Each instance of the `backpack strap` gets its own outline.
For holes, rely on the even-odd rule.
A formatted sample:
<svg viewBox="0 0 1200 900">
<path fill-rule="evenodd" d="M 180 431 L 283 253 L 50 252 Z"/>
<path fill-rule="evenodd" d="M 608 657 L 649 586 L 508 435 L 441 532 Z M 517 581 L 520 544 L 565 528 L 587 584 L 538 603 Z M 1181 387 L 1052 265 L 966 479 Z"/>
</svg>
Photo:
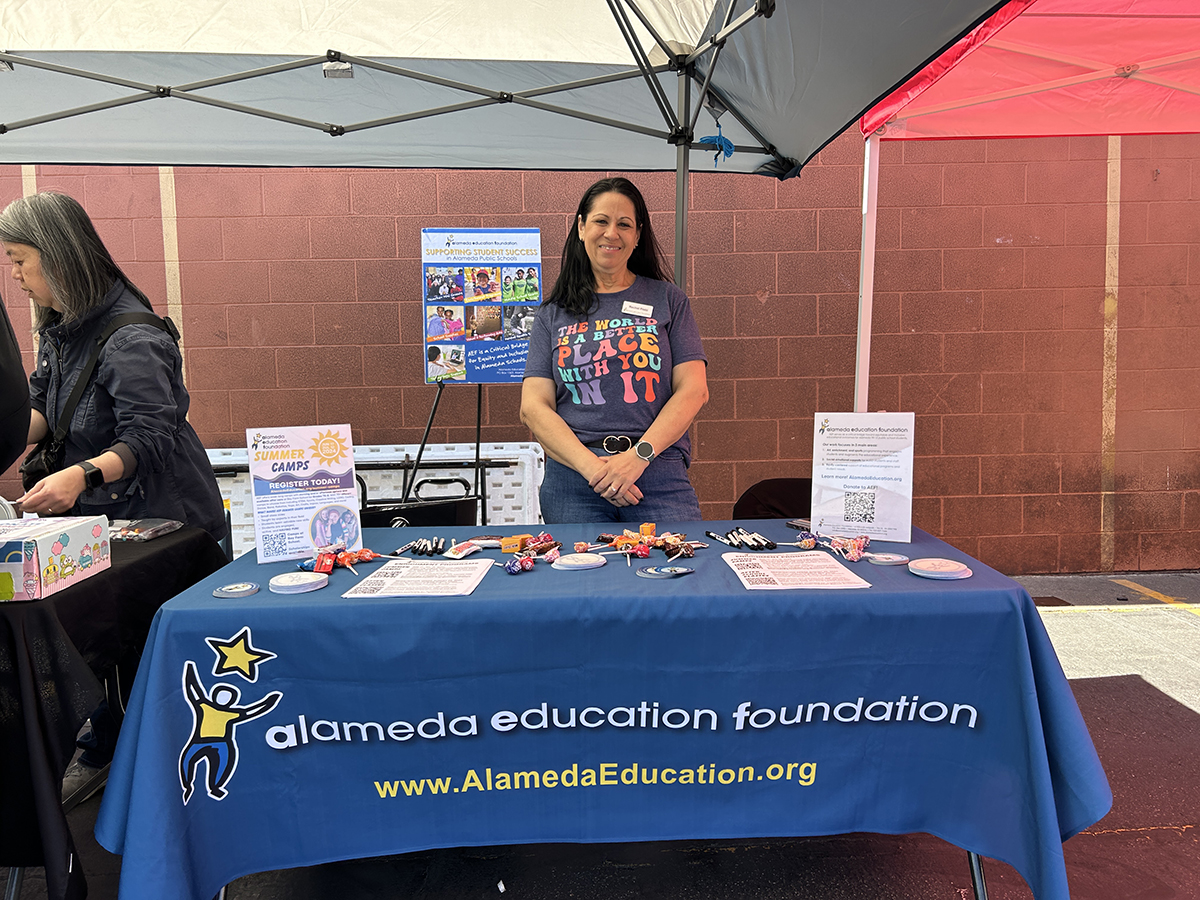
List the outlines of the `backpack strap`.
<svg viewBox="0 0 1200 900">
<path fill-rule="evenodd" d="M 103 331 L 96 339 L 94 348 L 74 385 L 60 416 L 54 434 L 54 440 L 59 443 L 63 442 L 75 410 L 94 372 L 102 349 L 114 332 L 127 325 L 138 324 L 152 325 L 166 332 L 177 345 L 180 339 L 179 331 L 169 317 L 159 317 L 151 313 L 126 313 L 113 318 Z"/>
</svg>

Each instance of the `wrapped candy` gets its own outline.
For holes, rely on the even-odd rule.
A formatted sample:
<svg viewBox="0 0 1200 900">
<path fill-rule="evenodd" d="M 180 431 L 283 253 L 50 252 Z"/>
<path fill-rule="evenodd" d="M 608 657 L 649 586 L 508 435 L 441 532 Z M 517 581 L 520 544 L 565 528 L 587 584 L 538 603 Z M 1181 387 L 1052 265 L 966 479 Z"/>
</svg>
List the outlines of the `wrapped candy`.
<svg viewBox="0 0 1200 900">
<path fill-rule="evenodd" d="M 544 554 L 543 559 L 552 564 L 559 559 L 561 552 L 560 547 L 554 547 Z"/>
<path fill-rule="evenodd" d="M 510 574 L 519 574 L 524 570 L 522 566 L 522 557 L 515 557 L 505 563 L 503 569 Z"/>
<path fill-rule="evenodd" d="M 632 553 L 639 558 L 648 558 L 650 554 L 651 548 L 647 545 L 643 543 L 638 543 L 632 547 Z"/>
<path fill-rule="evenodd" d="M 562 545 L 558 542 L 554 541 L 553 537 L 549 533 L 543 532 L 527 541 L 524 549 L 536 553 L 540 553 L 544 552 L 554 545 Z"/>
<path fill-rule="evenodd" d="M 574 545 L 574 551 L 577 553 L 583 553 L 588 552 L 591 548 L 591 544 L 585 541 L 577 541 Z"/>
<path fill-rule="evenodd" d="M 673 561 L 681 557 L 686 558 L 694 558 L 694 548 L 688 542 L 683 542 L 668 551 L 669 557 L 669 561 Z"/>
<path fill-rule="evenodd" d="M 831 537 L 829 547 L 832 551 L 837 553 L 849 561 L 854 562 L 861 560 L 870 540 L 868 536 L 862 535 L 855 537 Z"/>
<path fill-rule="evenodd" d="M 464 558 L 473 553 L 481 550 L 480 546 L 472 540 L 468 540 L 455 544 L 443 553 L 445 557 L 456 560 Z"/>
<path fill-rule="evenodd" d="M 529 571 L 533 569 L 535 565 L 535 558 L 532 556 L 519 556 L 517 560 L 522 571 Z"/>
<path fill-rule="evenodd" d="M 801 531 L 797 536 L 797 540 L 795 544 L 802 549 L 809 550 L 816 548 L 817 544 L 817 539 L 816 535 L 810 532 Z"/>
</svg>

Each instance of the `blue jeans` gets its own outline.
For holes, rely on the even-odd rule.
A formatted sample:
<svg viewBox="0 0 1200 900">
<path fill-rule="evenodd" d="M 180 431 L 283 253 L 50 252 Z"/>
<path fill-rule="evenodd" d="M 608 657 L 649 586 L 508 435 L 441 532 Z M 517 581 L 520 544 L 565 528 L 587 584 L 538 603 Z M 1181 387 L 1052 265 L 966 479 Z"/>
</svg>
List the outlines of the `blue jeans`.
<svg viewBox="0 0 1200 900">
<path fill-rule="evenodd" d="M 544 479 L 539 492 L 542 517 L 547 524 L 564 523 L 635 523 L 652 522 L 659 523 L 700 521 L 702 516 L 696 494 L 689 480 L 681 451 L 675 448 L 669 448 L 651 462 L 636 483 L 644 497 L 637 505 L 617 507 L 601 497 L 578 472 L 547 457 Z M 598 456 L 607 455 L 601 448 L 589 448 Z"/>
<path fill-rule="evenodd" d="M 121 724 L 112 713 L 106 700 L 90 715 L 91 729 L 79 738 L 76 745 L 84 751 L 80 759 L 84 764 L 94 768 L 98 768 L 111 763 Z"/>
</svg>

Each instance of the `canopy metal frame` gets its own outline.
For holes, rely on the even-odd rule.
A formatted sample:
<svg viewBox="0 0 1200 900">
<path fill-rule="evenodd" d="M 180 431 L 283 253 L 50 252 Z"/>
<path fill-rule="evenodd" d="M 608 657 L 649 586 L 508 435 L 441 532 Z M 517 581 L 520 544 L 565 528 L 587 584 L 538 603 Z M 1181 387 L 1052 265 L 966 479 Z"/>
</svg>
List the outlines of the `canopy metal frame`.
<svg viewBox="0 0 1200 900">
<path fill-rule="evenodd" d="M 0 66 L 25 66 L 129 89 L 130 95 L 0 124 L 0 134 L 153 100 L 182 100 L 319 131 L 334 137 L 494 105 L 509 103 L 647 136 L 676 146 L 676 222 L 674 274 L 677 284 L 685 285 L 689 162 L 690 150 L 722 150 L 717 144 L 695 141 L 695 125 L 708 97 L 714 98 L 716 107 L 733 115 L 760 145 L 735 145 L 733 151 L 771 156 L 782 171 L 794 170 L 798 163 L 781 155 L 711 83 L 717 58 L 729 37 L 755 20 L 772 16 L 776 0 L 754 0 L 738 18 L 732 19 L 738 0 L 729 0 L 721 27 L 697 47 L 684 53 L 666 43 L 634 0 L 606 0 L 637 68 L 587 79 L 509 91 L 454 80 L 329 48 L 326 53 L 179 85 L 157 85 L 108 74 L 70 67 L 9 52 L 0 52 Z M 323 122 L 222 99 L 203 92 L 208 89 L 337 62 L 462 92 L 473 98 L 461 102 L 350 123 Z M 663 118 L 663 130 L 544 101 L 538 98 L 642 77 Z M 637 38 L 631 14 L 646 30 L 668 61 L 655 65 Z M 670 71 L 677 74 L 677 90 L 674 105 L 658 76 Z M 693 106 L 692 82 L 700 87 Z"/>
</svg>

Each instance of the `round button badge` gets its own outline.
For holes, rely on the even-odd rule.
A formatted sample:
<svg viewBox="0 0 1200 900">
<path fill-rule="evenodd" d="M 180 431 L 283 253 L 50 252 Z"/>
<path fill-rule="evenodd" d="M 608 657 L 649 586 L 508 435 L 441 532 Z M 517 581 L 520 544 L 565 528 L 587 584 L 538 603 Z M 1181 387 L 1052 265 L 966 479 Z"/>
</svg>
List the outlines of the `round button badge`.
<svg viewBox="0 0 1200 900">
<path fill-rule="evenodd" d="M 240 582 L 226 585 L 216 589 L 212 593 L 215 598 L 237 598 L 251 595 L 259 591 L 259 584 L 252 582 Z"/>
</svg>

